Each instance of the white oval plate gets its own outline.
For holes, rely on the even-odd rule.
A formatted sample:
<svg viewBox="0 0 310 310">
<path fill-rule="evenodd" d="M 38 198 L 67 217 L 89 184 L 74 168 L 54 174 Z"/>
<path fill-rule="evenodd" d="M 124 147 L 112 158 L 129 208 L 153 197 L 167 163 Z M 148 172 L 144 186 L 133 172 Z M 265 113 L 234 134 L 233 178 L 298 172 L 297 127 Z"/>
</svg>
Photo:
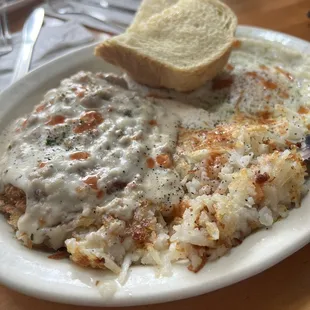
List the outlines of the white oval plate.
<svg viewBox="0 0 310 310">
<path fill-rule="evenodd" d="M 12 230 L 1 215 L 0 220 L 0 281 L 8 287 L 32 296 L 58 302 L 82 305 L 123 306 L 157 303 L 190 297 L 212 291 L 242 280 L 258 273 L 277 263 L 307 244 L 310 239 L 310 194 L 302 201 L 302 207 L 292 211 L 287 219 L 277 222 L 272 229 L 259 231 L 250 236 L 239 246 L 233 249 L 229 254 L 214 262 L 208 264 L 197 274 L 191 273 L 182 265 L 173 265 L 173 277 L 156 277 L 156 270 L 151 267 L 142 266 L 132 267 L 126 284 L 118 290 L 114 297 L 110 299 L 103 299 L 95 286 L 96 281 L 113 277 L 109 272 L 79 268 L 68 260 L 52 260 L 47 258 L 47 254 L 39 251 L 32 251 L 22 246 L 15 238 Z M 0 130 L 4 128 L 10 120 L 30 111 L 34 105 L 38 103 L 41 97 L 49 88 L 56 87 L 61 79 L 69 76 L 79 70 L 104 71 L 116 71 L 113 67 L 98 59 L 93 56 L 93 45 L 57 59 L 37 69 L 3 92 L 0 98 Z M 309 53 L 310 44 L 299 39 L 280 33 L 256 28 L 241 26 L 238 30 L 238 36 L 261 38 L 272 41 L 276 41 L 305 53 Z"/>
</svg>

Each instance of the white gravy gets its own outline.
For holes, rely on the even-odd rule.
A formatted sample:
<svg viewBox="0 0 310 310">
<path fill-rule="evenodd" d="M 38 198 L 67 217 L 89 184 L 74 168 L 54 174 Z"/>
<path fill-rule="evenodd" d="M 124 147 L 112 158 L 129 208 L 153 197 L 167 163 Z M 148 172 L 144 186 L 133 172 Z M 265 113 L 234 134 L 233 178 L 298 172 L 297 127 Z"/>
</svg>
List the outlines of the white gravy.
<svg viewBox="0 0 310 310">
<path fill-rule="evenodd" d="M 7 146 L 0 163 L 1 185 L 11 184 L 23 190 L 27 197 L 27 208 L 25 214 L 18 221 L 18 235 L 26 234 L 35 245 L 48 241 L 49 245 L 55 249 L 63 246 L 65 240 L 79 225 L 81 218 L 90 216 L 97 206 L 105 207 L 105 212 L 125 221 L 129 221 L 140 202 L 146 199 L 157 204 L 162 204 L 168 209 L 179 203 L 184 195 L 184 190 L 179 176 L 172 166 L 179 127 L 212 129 L 218 123 L 229 119 L 234 112 L 239 96 L 243 93 L 243 101 L 238 103 L 248 114 L 255 114 L 259 109 L 264 110 L 266 104 L 296 105 L 296 111 L 303 98 L 303 85 L 298 81 L 291 83 L 284 74 L 275 68 L 275 64 L 285 63 L 297 74 L 304 74 L 300 69 L 303 64 L 301 56 L 278 50 L 277 57 L 268 59 L 268 50 L 265 45 L 256 45 L 257 56 L 252 49 L 253 43 L 244 42 L 244 49 L 234 53 L 230 61 L 231 67 L 224 72 L 224 80 L 228 80 L 226 75 L 232 74 L 234 86 L 228 94 L 226 87 L 215 89 L 211 83 L 189 95 L 163 91 L 155 91 L 161 96 L 174 98 L 179 101 L 157 99 L 150 97 L 144 97 L 133 91 L 125 89 L 116 84 L 125 82 L 117 77 L 117 83 L 110 83 L 104 75 L 82 72 L 62 81 L 59 88 L 50 90 L 32 114 L 15 122 L 7 131 L 10 135 L 3 134 L 2 139 Z M 274 78 L 277 82 L 277 94 L 273 89 L 263 88 L 260 82 Z M 269 71 L 262 69 L 261 56 L 263 52 L 267 54 L 264 65 L 271 67 Z M 149 90 L 131 83 L 130 88 L 135 88 L 141 93 L 147 94 Z M 255 71 L 260 73 L 260 80 L 247 73 Z M 253 101 L 253 97 L 262 98 L 259 105 Z"/>
</svg>

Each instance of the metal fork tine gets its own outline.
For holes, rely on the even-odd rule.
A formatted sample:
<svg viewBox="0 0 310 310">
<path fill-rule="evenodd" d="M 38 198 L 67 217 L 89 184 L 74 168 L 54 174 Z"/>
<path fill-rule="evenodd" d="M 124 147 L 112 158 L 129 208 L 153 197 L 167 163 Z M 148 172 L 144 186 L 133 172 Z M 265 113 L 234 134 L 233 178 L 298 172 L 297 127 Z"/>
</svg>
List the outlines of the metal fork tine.
<svg viewBox="0 0 310 310">
<path fill-rule="evenodd" d="M 5 11 L 2 11 L 0 15 L 0 56 L 2 56 L 11 52 L 13 48 L 12 43 L 11 35 L 8 28 L 8 23 L 7 16 Z"/>
<path fill-rule="evenodd" d="M 7 40 L 9 41 L 11 41 L 11 37 L 12 38 L 9 30 L 8 21 L 6 12 L 2 12 L 3 18 L 4 35 Z M 12 42 L 8 42 L 10 43 Z"/>
<path fill-rule="evenodd" d="M 0 15 L 0 55 L 2 55 L 1 46 L 5 44 L 4 33 L 2 25 L 2 15 Z"/>
</svg>

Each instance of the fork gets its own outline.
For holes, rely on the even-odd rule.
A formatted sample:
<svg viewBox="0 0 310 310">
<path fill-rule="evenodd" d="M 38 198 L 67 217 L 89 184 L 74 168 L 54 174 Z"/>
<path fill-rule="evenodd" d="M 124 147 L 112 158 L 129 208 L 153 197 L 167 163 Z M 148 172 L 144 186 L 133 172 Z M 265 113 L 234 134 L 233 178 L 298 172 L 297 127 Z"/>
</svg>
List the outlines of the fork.
<svg viewBox="0 0 310 310">
<path fill-rule="evenodd" d="M 0 14 L 0 56 L 2 56 L 11 52 L 13 49 L 11 34 L 10 35 L 8 24 L 7 15 L 5 10 L 3 10 Z"/>
<path fill-rule="evenodd" d="M 125 31 L 127 25 L 121 22 L 119 22 L 112 20 L 99 12 L 96 12 L 96 10 L 93 10 L 87 9 L 83 7 L 78 7 L 75 5 L 70 1 L 61 1 L 57 0 L 55 1 L 51 0 L 47 0 L 47 4 L 50 6 L 53 11 L 61 15 L 71 14 L 78 15 L 85 15 L 90 17 L 96 20 L 98 20 L 114 28 L 116 33 L 121 33 Z"/>
<path fill-rule="evenodd" d="M 134 5 L 131 5 L 127 3 L 123 3 L 123 5 L 119 4 L 120 3 L 115 3 L 104 0 L 75 0 L 76 2 L 89 5 L 94 6 L 105 9 L 109 9 L 126 12 L 131 14 L 135 14 L 137 9 Z"/>
</svg>

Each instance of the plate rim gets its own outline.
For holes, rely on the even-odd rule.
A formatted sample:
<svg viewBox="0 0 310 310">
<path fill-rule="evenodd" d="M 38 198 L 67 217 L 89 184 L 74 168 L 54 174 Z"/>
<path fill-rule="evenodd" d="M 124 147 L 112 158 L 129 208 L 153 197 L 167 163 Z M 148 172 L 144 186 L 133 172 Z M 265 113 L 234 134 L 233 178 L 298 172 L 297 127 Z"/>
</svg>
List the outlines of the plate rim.
<svg viewBox="0 0 310 310">
<path fill-rule="evenodd" d="M 186 292 L 182 291 L 182 296 L 179 290 L 158 295 L 153 296 L 149 299 L 123 299 L 119 301 L 112 300 L 111 302 L 106 300 L 97 298 L 86 300 L 82 300 L 74 296 L 66 296 L 51 292 L 44 288 L 39 288 L 35 285 L 29 286 L 19 282 L 18 279 L 8 279 L 2 276 L 0 278 L 0 282 L 12 289 L 30 296 L 56 302 L 79 305 L 98 306 L 128 306 L 159 303 L 173 301 L 196 296 L 216 290 L 241 281 L 245 279 L 253 276 L 271 267 L 297 251 L 309 242 L 310 236 L 310 231 L 298 239 L 299 243 L 288 245 L 286 251 L 273 254 L 269 260 L 259 265 L 242 270 L 237 278 L 236 277 L 226 278 L 213 285 L 212 288 L 200 287 L 196 287 L 194 291 L 191 286 Z M 15 88 L 27 85 L 27 81 L 41 72 L 45 69 L 62 59 L 66 59 L 74 54 L 80 53 L 87 50 L 91 50 L 98 42 L 80 48 L 56 58 L 35 69 L 24 77 L 4 90 L 0 95 L 0 102 L 3 97 L 8 96 Z M 258 27 L 244 26 L 238 26 L 237 34 L 248 34 L 248 37 L 259 38 L 251 32 L 256 32 L 266 34 L 270 34 L 274 39 L 278 36 L 284 38 L 297 42 L 298 41 L 304 45 L 310 47 L 310 43 L 302 39 L 283 33 Z"/>
</svg>

